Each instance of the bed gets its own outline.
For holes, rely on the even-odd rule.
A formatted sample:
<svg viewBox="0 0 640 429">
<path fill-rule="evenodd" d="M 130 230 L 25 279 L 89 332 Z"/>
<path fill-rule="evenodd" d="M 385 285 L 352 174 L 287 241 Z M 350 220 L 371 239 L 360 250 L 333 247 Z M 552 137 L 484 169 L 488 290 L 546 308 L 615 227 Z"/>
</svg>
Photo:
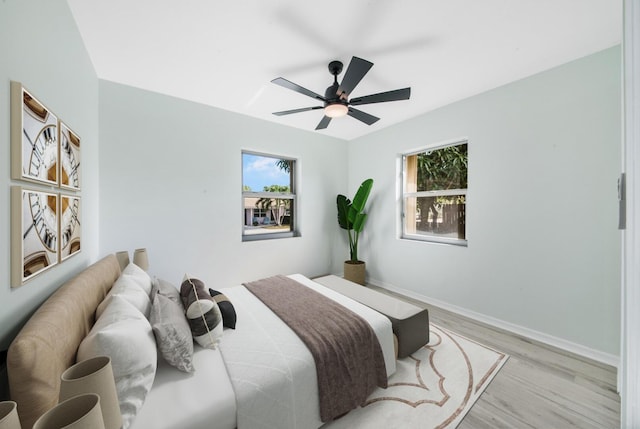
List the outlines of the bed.
<svg viewBox="0 0 640 429">
<path fill-rule="evenodd" d="M 318 402 L 318 384 L 313 356 L 294 332 L 243 285 L 218 289 L 234 304 L 238 322 L 235 329 L 226 329 L 218 347 L 213 349 L 194 346 L 193 363 L 196 369 L 192 374 L 179 371 L 165 362 L 159 354 L 153 374 L 153 384 L 130 427 L 134 429 L 183 427 L 216 429 L 271 428 L 316 428 L 322 426 Z M 9 350 L 8 363 L 9 382 L 12 399 L 17 402 L 23 428 L 30 428 L 38 417 L 57 403 L 60 374 L 76 361 L 79 346 L 93 328 L 96 310 L 107 296 L 112 286 L 122 275 L 115 255 L 109 255 L 85 270 L 59 288 L 36 312 L 14 340 Z M 387 318 L 371 309 L 299 274 L 287 276 L 355 312 L 369 323 L 381 346 L 387 377 L 395 372 L 395 356 L 391 323 Z"/>
</svg>

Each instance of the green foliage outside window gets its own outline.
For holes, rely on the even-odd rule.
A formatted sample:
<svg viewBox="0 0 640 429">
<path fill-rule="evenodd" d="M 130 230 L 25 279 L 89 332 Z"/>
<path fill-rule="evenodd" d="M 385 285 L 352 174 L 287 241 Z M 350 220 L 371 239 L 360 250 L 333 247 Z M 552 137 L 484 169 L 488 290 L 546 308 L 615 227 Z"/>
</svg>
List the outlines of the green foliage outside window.
<svg viewBox="0 0 640 429">
<path fill-rule="evenodd" d="M 426 191 L 456 189 L 467 189 L 467 171 L 468 165 L 467 148 L 468 144 L 461 144 L 463 145 L 451 146 L 421 153 L 417 155 L 417 166 L 418 170 L 417 181 L 417 191 Z"/>
<path fill-rule="evenodd" d="M 408 173 L 406 185 L 410 191 L 418 194 L 414 197 L 407 200 L 407 205 L 408 215 L 405 220 L 405 230 L 412 234 L 430 235 L 465 239 L 466 231 L 466 198 L 468 162 L 468 143 L 463 143 L 429 150 L 406 156 Z"/>
</svg>

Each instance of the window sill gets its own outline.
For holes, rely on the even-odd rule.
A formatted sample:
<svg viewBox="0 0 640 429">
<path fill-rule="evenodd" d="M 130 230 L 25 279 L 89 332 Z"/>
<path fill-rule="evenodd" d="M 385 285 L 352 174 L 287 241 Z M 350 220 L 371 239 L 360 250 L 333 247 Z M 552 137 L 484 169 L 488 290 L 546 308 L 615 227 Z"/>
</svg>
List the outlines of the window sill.
<svg viewBox="0 0 640 429">
<path fill-rule="evenodd" d="M 404 234 L 399 238 L 402 240 L 420 241 L 424 242 L 440 244 L 445 244 L 459 246 L 464 247 L 468 247 L 468 242 L 466 239 L 462 239 L 442 237 L 428 236 L 408 234 Z"/>
<path fill-rule="evenodd" d="M 296 231 L 292 231 L 288 232 L 270 233 L 248 234 L 242 234 L 242 242 L 259 241 L 265 240 L 276 239 L 289 238 L 300 237 L 300 234 Z"/>
</svg>

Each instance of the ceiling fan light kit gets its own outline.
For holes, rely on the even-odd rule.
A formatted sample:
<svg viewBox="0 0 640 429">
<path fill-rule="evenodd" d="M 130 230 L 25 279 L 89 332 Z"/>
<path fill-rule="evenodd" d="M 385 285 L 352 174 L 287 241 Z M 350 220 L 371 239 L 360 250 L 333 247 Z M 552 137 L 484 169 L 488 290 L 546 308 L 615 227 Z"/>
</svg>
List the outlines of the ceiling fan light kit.
<svg viewBox="0 0 640 429">
<path fill-rule="evenodd" d="M 350 94 L 374 64 L 372 62 L 353 56 L 340 85 L 337 79 L 343 68 L 342 61 L 333 61 L 328 64 L 329 71 L 334 77 L 334 83 L 326 89 L 324 97 L 318 94 L 281 77 L 275 79 L 270 82 L 323 102 L 323 106 L 315 106 L 284 111 L 274 112 L 274 115 L 280 116 L 314 110 L 323 109 L 324 115 L 315 130 L 326 128 L 332 119 L 348 115 L 368 125 L 378 122 L 379 118 L 349 106 L 410 99 L 410 87 L 349 99 Z"/>
<path fill-rule="evenodd" d="M 348 108 L 345 104 L 339 103 L 335 103 L 333 104 L 329 104 L 325 106 L 324 111 L 325 116 L 332 118 L 336 118 L 346 116 L 348 112 Z"/>
</svg>

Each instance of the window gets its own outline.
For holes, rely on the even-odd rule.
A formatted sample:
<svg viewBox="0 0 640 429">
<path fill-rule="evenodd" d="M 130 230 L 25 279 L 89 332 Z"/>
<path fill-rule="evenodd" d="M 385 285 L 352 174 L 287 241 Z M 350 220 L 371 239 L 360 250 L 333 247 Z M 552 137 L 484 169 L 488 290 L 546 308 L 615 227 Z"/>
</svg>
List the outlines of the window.
<svg viewBox="0 0 640 429">
<path fill-rule="evenodd" d="M 466 245 L 466 205 L 468 158 L 467 153 L 467 140 L 406 154 L 402 156 L 403 180 L 402 217 L 402 238 Z"/>
<path fill-rule="evenodd" d="M 242 192 L 243 200 L 243 241 L 289 237 L 294 236 L 296 231 L 294 219 L 296 201 L 295 188 L 295 167 L 296 163 L 294 159 L 248 152 L 242 152 L 243 178 L 243 188 Z"/>
</svg>

